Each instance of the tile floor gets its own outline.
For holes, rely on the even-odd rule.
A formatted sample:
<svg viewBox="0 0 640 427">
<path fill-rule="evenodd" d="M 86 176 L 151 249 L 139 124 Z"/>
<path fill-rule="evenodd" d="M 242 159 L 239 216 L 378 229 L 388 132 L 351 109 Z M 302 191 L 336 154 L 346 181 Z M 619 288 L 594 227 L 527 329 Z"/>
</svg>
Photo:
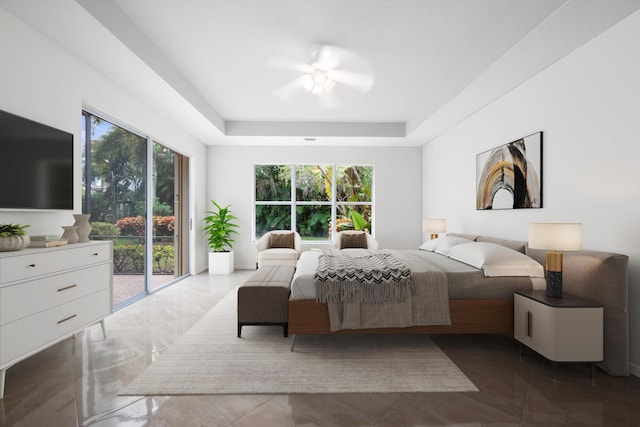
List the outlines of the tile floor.
<svg viewBox="0 0 640 427">
<path fill-rule="evenodd" d="M 611 377 L 600 371 L 593 382 L 589 375 L 589 366 L 581 364 L 561 364 L 554 379 L 549 363 L 530 351 L 520 357 L 516 343 L 510 336 L 434 336 L 434 340 L 481 391 L 476 393 L 285 395 L 149 397 L 118 397 L 118 392 L 154 360 L 229 291 L 242 282 L 253 271 L 239 271 L 229 276 L 200 275 L 188 278 L 119 311 L 107 319 L 108 338 L 102 339 L 99 325 L 92 327 L 10 368 L 7 373 L 5 398 L 0 403 L 0 426 L 237 426 L 502 426 L 640 426 L 640 377 Z"/>
<path fill-rule="evenodd" d="M 132 298 L 139 296 L 145 292 L 145 275 L 129 275 L 113 274 L 113 303 L 114 307 Z M 152 277 L 151 289 L 154 290 L 167 284 L 176 278 L 172 275 L 164 275 L 154 274 Z"/>
</svg>

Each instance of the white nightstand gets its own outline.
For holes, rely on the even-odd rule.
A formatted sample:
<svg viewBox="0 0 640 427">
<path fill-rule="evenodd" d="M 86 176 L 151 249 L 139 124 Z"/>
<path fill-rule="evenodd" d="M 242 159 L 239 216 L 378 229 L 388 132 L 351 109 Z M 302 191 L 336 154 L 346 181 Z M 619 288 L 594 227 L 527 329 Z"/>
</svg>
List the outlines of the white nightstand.
<svg viewBox="0 0 640 427">
<path fill-rule="evenodd" d="M 592 377 L 595 373 L 595 363 L 603 360 L 603 308 L 601 304 L 564 293 L 563 298 L 552 298 L 547 296 L 545 291 L 516 291 L 514 295 L 514 337 L 521 343 L 532 349 L 553 362 L 554 374 L 556 367 L 556 362 L 592 362 Z"/>
</svg>

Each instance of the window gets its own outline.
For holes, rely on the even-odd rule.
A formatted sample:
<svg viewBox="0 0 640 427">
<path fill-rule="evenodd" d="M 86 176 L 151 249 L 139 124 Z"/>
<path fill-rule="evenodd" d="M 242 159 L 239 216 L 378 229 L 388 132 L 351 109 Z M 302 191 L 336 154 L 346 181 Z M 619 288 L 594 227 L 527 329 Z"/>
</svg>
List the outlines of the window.
<svg viewBox="0 0 640 427">
<path fill-rule="evenodd" d="M 296 230 L 304 240 L 330 241 L 334 232 L 350 229 L 366 230 L 372 234 L 374 167 L 367 165 L 255 165 L 255 238 L 261 237 L 265 232 L 276 229 L 287 229 Z"/>
</svg>

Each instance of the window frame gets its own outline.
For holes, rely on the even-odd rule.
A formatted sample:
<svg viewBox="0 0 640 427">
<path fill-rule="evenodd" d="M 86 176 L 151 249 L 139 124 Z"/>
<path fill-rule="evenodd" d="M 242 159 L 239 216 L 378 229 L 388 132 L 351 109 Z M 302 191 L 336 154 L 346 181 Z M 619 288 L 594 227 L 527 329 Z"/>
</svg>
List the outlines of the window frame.
<svg viewBox="0 0 640 427">
<path fill-rule="evenodd" d="M 261 236 L 256 236 L 257 229 L 256 224 L 256 206 L 260 205 L 271 206 L 277 205 L 290 207 L 291 223 L 291 231 L 297 231 L 297 213 L 296 208 L 299 206 L 331 206 L 331 227 L 329 231 L 331 238 L 321 240 L 307 239 L 302 235 L 302 242 L 311 242 L 319 244 L 329 244 L 335 242 L 336 228 L 336 219 L 338 210 L 338 206 L 370 206 L 371 212 L 369 218 L 372 230 L 371 235 L 375 237 L 375 164 L 353 163 L 254 163 L 253 168 L 253 192 L 252 232 L 253 240 L 254 244 Z M 296 168 L 300 166 L 309 166 L 332 167 L 331 200 L 327 201 L 307 201 L 297 200 L 296 189 Z M 367 202 L 346 202 L 337 200 L 337 172 L 339 167 L 368 167 L 372 168 L 371 179 L 371 201 Z M 260 166 L 290 166 L 290 186 L 290 201 L 274 201 L 256 200 L 256 168 Z"/>
</svg>

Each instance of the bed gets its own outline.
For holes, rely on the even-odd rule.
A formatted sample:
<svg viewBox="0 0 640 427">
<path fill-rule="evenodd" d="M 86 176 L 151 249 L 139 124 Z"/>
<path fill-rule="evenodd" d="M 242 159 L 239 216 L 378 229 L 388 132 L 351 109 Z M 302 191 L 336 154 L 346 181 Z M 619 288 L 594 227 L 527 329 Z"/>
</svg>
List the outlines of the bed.
<svg viewBox="0 0 640 427">
<path fill-rule="evenodd" d="M 528 250 L 525 242 L 506 240 L 474 235 L 450 233 L 442 239 L 440 248 L 437 242 L 432 243 L 438 249 L 408 250 L 385 250 L 373 252 L 389 253 L 409 265 L 413 272 L 420 272 L 419 260 L 424 259 L 444 270 L 447 278 L 450 322 L 445 324 L 387 324 L 365 323 L 360 327 L 341 326 L 334 323 L 336 317 L 331 304 L 317 301 L 313 278 L 320 255 L 329 253 L 308 250 L 301 255 L 291 287 L 291 295 L 288 306 L 289 332 L 294 335 L 301 334 L 453 334 L 513 333 L 513 291 L 524 289 L 544 289 L 545 283 L 540 274 L 545 252 Z M 601 366 L 609 373 L 615 375 L 628 375 L 627 264 L 628 256 L 606 252 L 578 251 L 565 254 L 564 283 L 565 292 L 600 302 L 605 308 L 605 359 Z M 495 259 L 501 251 L 494 251 L 492 255 L 483 255 L 485 259 L 474 259 L 473 251 L 454 249 L 472 242 L 483 243 L 489 246 L 507 248 L 531 261 L 515 267 L 524 273 L 513 276 L 514 263 L 506 263 L 506 267 Z M 465 263 L 456 258 L 455 253 L 467 251 Z M 351 251 L 351 256 L 365 256 L 372 251 Z M 480 263 L 487 259 L 491 260 L 488 274 Z M 465 240 L 449 246 L 456 238 Z M 367 307 L 366 310 L 379 310 L 379 307 Z"/>
</svg>

